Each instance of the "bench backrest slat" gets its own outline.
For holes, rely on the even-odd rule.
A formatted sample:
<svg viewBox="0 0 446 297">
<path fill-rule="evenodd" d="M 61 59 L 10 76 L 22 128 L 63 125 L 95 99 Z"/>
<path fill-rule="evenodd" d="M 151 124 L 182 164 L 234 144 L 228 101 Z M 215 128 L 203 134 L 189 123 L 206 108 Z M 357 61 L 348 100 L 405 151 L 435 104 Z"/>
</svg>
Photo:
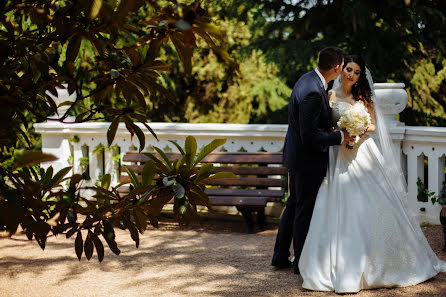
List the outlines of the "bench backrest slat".
<svg viewBox="0 0 446 297">
<path fill-rule="evenodd" d="M 284 179 L 261 178 L 251 178 L 234 178 L 214 179 L 205 182 L 209 185 L 232 186 L 243 186 L 247 187 L 251 186 L 258 187 L 285 187 L 287 181 Z"/>
<path fill-rule="evenodd" d="M 200 163 L 216 163 L 239 164 L 282 164 L 282 153 L 270 153 L 266 152 L 250 153 L 235 153 L 218 152 L 207 155 Z M 127 162 L 146 162 L 150 158 L 142 153 L 133 152 L 129 152 L 125 154 L 123 160 Z M 182 157 L 180 153 L 167 153 L 167 155 L 171 161 Z"/>
<path fill-rule="evenodd" d="M 206 188 L 205 190 L 206 194 L 214 196 L 250 196 L 254 197 L 265 196 L 281 198 L 284 196 L 284 190 L 278 190 L 256 189 L 241 189 L 219 188 Z"/>
<path fill-rule="evenodd" d="M 254 175 L 258 176 L 279 175 L 287 175 L 287 168 L 283 167 L 273 167 L 259 166 L 255 167 L 241 166 L 218 166 L 220 167 L 215 167 L 212 173 L 220 172 L 224 171 L 233 173 L 239 175 Z M 141 174 L 144 165 L 125 165 L 121 167 L 121 172 L 126 172 L 125 167 L 132 169 L 136 173 Z"/>
</svg>

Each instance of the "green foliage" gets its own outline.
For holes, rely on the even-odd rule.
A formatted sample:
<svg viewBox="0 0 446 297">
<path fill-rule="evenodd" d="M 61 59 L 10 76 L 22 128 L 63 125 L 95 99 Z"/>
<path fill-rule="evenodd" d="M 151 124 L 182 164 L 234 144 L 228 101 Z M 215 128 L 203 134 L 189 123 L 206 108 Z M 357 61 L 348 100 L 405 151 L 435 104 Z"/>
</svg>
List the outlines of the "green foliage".
<svg viewBox="0 0 446 297">
<path fill-rule="evenodd" d="M 101 143 L 97 145 L 93 151 L 94 154 L 102 154 L 104 152 L 105 148 L 103 144 Z"/>
<path fill-rule="evenodd" d="M 48 1 L 41 0 L 19 1 L 7 0 L 0 3 L 0 149 L 2 153 L 0 159 L 0 230 L 6 230 L 13 236 L 20 225 L 29 239 L 35 238 L 43 250 L 48 235 L 66 234 L 67 239 L 75 234 L 75 252 L 79 259 L 84 255 L 89 261 L 95 249 L 100 262 L 104 256 L 103 239 L 114 254 L 121 253 L 115 241 L 115 226 L 127 230 L 138 248 L 140 233 L 144 232 L 148 219 L 155 224 L 153 219 L 173 190 L 165 191 L 166 186 L 148 186 L 149 181 L 154 177 L 153 168 L 147 168 L 143 176 L 145 184 L 134 188 L 127 195 L 121 196 L 116 187 L 110 187 L 111 176 L 105 175 L 97 185 L 87 188 L 82 188 L 83 180 L 89 176 L 77 174 L 64 178 L 72 168 L 67 167 L 54 174 L 52 166 L 47 169 L 39 168 L 38 164 L 56 157 L 33 151 L 23 152 L 24 142 L 30 148 L 38 148 L 39 144 L 33 136 L 32 123 L 48 120 L 66 121 L 69 115 L 76 115 L 75 122 L 106 120 L 111 122 L 107 135 L 108 146 L 113 142 L 119 122 L 124 122 L 131 136 L 137 135 L 140 151 L 145 147 L 144 133 L 133 121 L 142 122 L 146 129 L 156 136 L 148 124 L 152 101 L 161 97 L 174 102 L 172 94 L 163 84 L 162 75 L 172 67 L 160 58 L 160 48 L 171 48 L 170 55 L 178 57 L 186 74 L 191 72 L 193 65 L 192 57 L 200 39 L 204 41 L 201 45 L 211 49 L 233 70 L 238 66 L 220 46 L 223 42 L 223 32 L 209 21 L 207 13 L 197 0 L 185 4 L 168 1 L 121 0 L 67 1 L 62 0 Z M 66 83 L 69 93 L 77 92 L 75 103 L 62 102 L 58 105 L 46 92 L 57 95 L 57 88 L 63 88 Z M 49 119 L 61 105 L 69 105 L 68 111 L 54 119 Z M 187 207 L 194 207 L 195 198 L 189 193 Z M 94 191 L 93 197 L 83 197 L 84 190 Z M 182 191 L 177 183 L 175 194 L 181 199 Z M 87 165 L 88 156 L 81 159 L 81 167 Z M 189 213 L 180 207 L 179 214 L 183 217 Z M 75 136 L 69 141 L 79 143 L 79 137 Z M 157 192 L 151 194 L 146 191 L 152 188 Z M 143 11 L 146 16 L 143 20 L 139 16 Z M 144 200 L 136 199 L 142 195 Z"/>
<path fill-rule="evenodd" d="M 221 1 L 222 9 L 218 12 L 225 17 L 231 17 L 241 23 L 249 23 L 252 37 L 247 48 L 254 52 L 260 50 L 264 53 L 265 60 L 277 66 L 279 77 L 284 77 L 287 85 L 291 88 L 299 76 L 315 67 L 318 51 L 327 46 L 338 46 L 344 49 L 346 53 L 361 54 L 365 59 L 374 77 L 374 82 L 404 82 L 409 94 L 409 107 L 417 111 L 428 113 L 444 118 L 446 107 L 446 86 L 445 82 L 446 44 L 442 33 L 446 25 L 446 2 L 441 0 L 429 1 L 386 1 L 382 0 L 372 1 L 361 0 L 357 1 L 337 0 L 332 1 L 244 0 Z"/>
<path fill-rule="evenodd" d="M 36 0 L 17 5 L 14 0 L 3 1 L 0 7 L 2 14 L 0 29 L 0 88 L 2 92 L 0 99 L 0 145 L 15 146 L 20 135 L 29 142 L 26 132 L 32 122 L 45 120 L 57 111 L 57 105 L 46 92 L 57 94 L 55 87 L 63 88 L 62 83 L 68 83 L 69 94 L 75 91 L 78 95 L 75 102 L 64 115 L 60 115 L 59 120 L 64 121 L 73 109 L 77 111 L 76 122 L 105 119 L 112 122 L 108 135 L 109 145 L 115 136 L 118 121 L 123 121 L 132 136 L 136 134 L 140 143 L 140 151 L 144 148 L 145 141 L 142 130 L 132 122 L 139 121 L 156 137 L 154 132 L 146 122 L 150 122 L 146 115 L 147 104 L 154 97 L 162 97 L 173 101 L 173 96 L 158 80 L 160 73 L 169 69 L 170 65 L 159 59 L 162 44 L 172 44 L 186 72 L 191 72 L 193 51 L 197 46 L 197 38 L 203 39 L 204 43 L 234 68 L 236 64 L 219 45 L 223 40 L 221 31 L 214 25 L 208 22 L 205 12 L 196 1 L 186 4 L 172 5 L 168 2 L 132 0 L 113 1 L 48 1 Z M 141 9 L 149 13 L 144 21 L 134 17 Z M 31 120 L 25 116 L 26 112 L 31 114 Z"/>
<path fill-rule="evenodd" d="M 286 106 L 291 90 L 278 75 L 279 71 L 275 65 L 266 63 L 264 54 L 259 50 L 247 53 L 246 48 L 253 36 L 249 29 L 249 24 L 233 20 L 226 19 L 222 13 L 221 19 L 214 19 L 215 23 L 226 32 L 226 38 L 225 47 L 239 63 L 239 71 L 235 72 L 225 67 L 220 63 L 221 58 L 217 53 L 204 49 L 199 49 L 192 59 L 193 63 L 191 75 L 187 76 L 180 74 L 181 66 L 171 58 L 167 57 L 172 50 L 168 46 L 161 49 L 166 56 L 166 60 L 173 65 L 168 74 L 163 78 L 166 87 L 170 88 L 176 95 L 176 107 L 172 108 L 170 102 L 156 101 L 157 110 L 152 112 L 151 117 L 158 121 L 214 122 L 223 123 L 249 123 L 259 118 Z M 208 3 L 209 9 L 216 14 L 221 8 L 219 3 Z"/>
<path fill-rule="evenodd" d="M 145 204 L 143 211 L 150 213 L 150 221 L 155 227 L 158 223 L 158 217 L 164 205 L 172 199 L 174 203 L 174 216 L 181 224 L 188 223 L 197 216 L 196 205 L 204 205 L 210 208 L 209 200 L 204 191 L 206 180 L 214 178 L 234 177 L 233 173 L 221 172 L 212 175 L 213 164 L 207 164 L 202 166 L 198 166 L 199 162 L 210 153 L 226 142 L 224 139 L 217 139 L 202 148 L 198 153 L 196 152 L 197 146 L 196 139 L 192 136 L 188 136 L 185 141 L 184 147 L 179 146 L 176 142 L 171 141 L 179 150 L 181 154 L 181 158 L 170 160 L 168 155 L 158 148 L 154 147 L 157 153 L 145 153 L 150 159 L 144 165 L 140 180 L 137 174 L 130 168 L 125 168 L 131 180 L 130 193 L 142 188 L 146 190 L 137 194 L 136 198 L 139 202 Z"/>
<path fill-rule="evenodd" d="M 435 192 L 429 191 L 419 177 L 418 179 L 417 177 L 417 200 L 421 202 L 427 202 L 430 200 L 433 204 L 437 203 L 441 205 L 446 205 L 446 181 L 443 182 L 441 191 L 440 191 L 439 195 L 435 195 Z"/>
</svg>

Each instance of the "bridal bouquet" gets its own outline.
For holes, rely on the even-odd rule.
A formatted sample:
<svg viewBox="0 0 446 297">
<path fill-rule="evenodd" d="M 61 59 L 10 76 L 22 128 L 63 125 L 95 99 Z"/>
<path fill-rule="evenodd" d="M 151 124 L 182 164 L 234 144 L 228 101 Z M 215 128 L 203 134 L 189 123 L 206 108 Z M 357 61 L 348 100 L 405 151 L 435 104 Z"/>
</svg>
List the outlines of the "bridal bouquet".
<svg viewBox="0 0 446 297">
<path fill-rule="evenodd" d="M 343 110 L 340 118 L 337 124 L 341 129 L 345 129 L 350 135 L 357 136 L 355 142 L 351 142 L 346 145 L 347 148 L 352 149 L 354 144 L 359 140 L 358 136 L 364 133 L 368 127 L 371 123 L 371 119 L 370 115 L 367 110 L 362 101 L 358 101 L 358 102 Z"/>
</svg>

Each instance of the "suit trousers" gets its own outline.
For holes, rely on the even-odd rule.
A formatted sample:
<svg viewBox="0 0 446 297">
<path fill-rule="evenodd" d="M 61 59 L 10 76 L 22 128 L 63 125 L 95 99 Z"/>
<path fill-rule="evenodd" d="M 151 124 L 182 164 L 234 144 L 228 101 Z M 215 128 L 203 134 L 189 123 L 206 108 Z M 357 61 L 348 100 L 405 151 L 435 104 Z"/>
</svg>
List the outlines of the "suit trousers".
<svg viewBox="0 0 446 297">
<path fill-rule="evenodd" d="M 318 191 L 324 176 L 310 176 L 303 172 L 293 171 L 289 170 L 289 189 L 290 195 L 286 203 L 286 206 L 281 218 L 274 248 L 273 264 L 285 261 L 290 255 L 289 251 L 292 239 L 293 240 L 294 256 L 295 256 L 294 265 L 297 268 L 299 260 L 308 231 Z"/>
</svg>

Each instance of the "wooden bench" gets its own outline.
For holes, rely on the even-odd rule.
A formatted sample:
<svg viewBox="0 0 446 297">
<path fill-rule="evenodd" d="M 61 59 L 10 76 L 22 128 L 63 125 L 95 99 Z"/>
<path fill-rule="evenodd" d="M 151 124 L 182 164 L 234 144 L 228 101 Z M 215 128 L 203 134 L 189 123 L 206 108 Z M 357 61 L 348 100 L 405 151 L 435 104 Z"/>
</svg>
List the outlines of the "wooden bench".
<svg viewBox="0 0 446 297">
<path fill-rule="evenodd" d="M 257 212 L 257 223 L 259 228 L 263 230 L 265 223 L 265 217 L 264 210 L 268 202 L 278 202 L 282 200 L 287 189 L 287 176 L 288 172 L 286 168 L 282 166 L 282 153 L 269 153 L 267 152 L 243 153 L 216 152 L 208 155 L 199 163 L 203 164 L 208 163 L 213 163 L 214 167 L 213 173 L 224 171 L 228 171 L 234 173 L 239 178 L 230 178 L 209 180 L 205 191 L 209 198 L 211 206 L 236 206 L 243 216 L 247 225 L 247 232 L 251 233 L 254 231 L 253 212 Z M 132 165 L 125 165 L 121 166 L 121 182 L 131 180 L 126 174 L 125 166 L 130 168 L 138 174 L 141 174 L 144 163 L 150 158 L 142 153 L 133 152 L 129 152 L 123 156 L 123 161 L 132 163 Z M 181 157 L 180 153 L 167 153 L 168 156 L 171 161 Z"/>
</svg>

